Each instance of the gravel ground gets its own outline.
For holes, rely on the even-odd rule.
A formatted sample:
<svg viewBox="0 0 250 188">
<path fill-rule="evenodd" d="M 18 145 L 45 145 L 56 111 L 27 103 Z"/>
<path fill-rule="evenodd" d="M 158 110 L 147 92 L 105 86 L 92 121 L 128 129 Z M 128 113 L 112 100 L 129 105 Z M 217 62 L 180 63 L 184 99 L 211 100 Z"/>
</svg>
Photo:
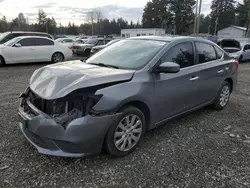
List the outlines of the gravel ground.
<svg viewBox="0 0 250 188">
<path fill-rule="evenodd" d="M 237 188 L 250 187 L 250 118 L 249 114 L 250 110 L 250 64 L 240 64 L 239 79 L 237 89 L 232 96 L 229 105 L 223 111 L 217 112 L 206 108 L 174 120 L 163 126 L 157 128 L 148 132 L 139 148 L 129 156 L 122 158 L 113 158 L 105 154 L 102 154 L 79 159 L 52 157 L 39 154 L 25 139 L 18 127 L 18 117 L 17 113 L 18 105 L 18 96 L 27 87 L 29 78 L 34 70 L 45 64 L 27 65 L 17 65 L 0 68 L 0 124 L 1 128 L 0 135 L 0 187 L 47 187 L 80 187 L 84 188 L 109 187 L 121 188 L 124 187 L 188 187 L 192 188 L 199 187 L 228 187 Z"/>
</svg>

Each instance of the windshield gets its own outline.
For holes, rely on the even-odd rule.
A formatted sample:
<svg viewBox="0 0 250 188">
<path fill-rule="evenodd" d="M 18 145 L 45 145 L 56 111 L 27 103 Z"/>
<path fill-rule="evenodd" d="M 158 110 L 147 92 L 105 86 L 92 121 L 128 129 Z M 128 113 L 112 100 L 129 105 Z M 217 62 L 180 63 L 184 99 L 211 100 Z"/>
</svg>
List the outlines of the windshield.
<svg viewBox="0 0 250 188">
<path fill-rule="evenodd" d="M 17 37 L 17 38 L 12 39 L 2 45 L 8 46 L 11 46 L 17 42 L 17 41 L 21 39 Z"/>
<path fill-rule="evenodd" d="M 63 38 L 59 38 L 54 41 L 60 42 L 65 39 Z"/>
<path fill-rule="evenodd" d="M 145 66 L 163 47 L 167 42 L 148 40 L 124 40 L 116 43 L 102 50 L 88 59 L 85 63 L 100 64 L 115 66 L 118 68 L 125 69 L 130 69 L 137 70 Z"/>
<path fill-rule="evenodd" d="M 84 43 L 87 44 L 96 44 L 97 42 L 97 40 L 95 39 L 89 39 Z"/>
<path fill-rule="evenodd" d="M 6 32 L 0 35 L 0 44 L 2 44 L 6 42 L 5 37 L 9 35 L 9 32 Z"/>
<path fill-rule="evenodd" d="M 232 40 L 223 40 L 222 42 L 221 40 L 222 48 L 232 47 L 233 48 L 237 48 L 241 49 L 240 43 L 238 41 Z"/>
<path fill-rule="evenodd" d="M 106 44 L 108 46 L 119 41 L 120 40 L 113 40 L 109 42 Z"/>
</svg>

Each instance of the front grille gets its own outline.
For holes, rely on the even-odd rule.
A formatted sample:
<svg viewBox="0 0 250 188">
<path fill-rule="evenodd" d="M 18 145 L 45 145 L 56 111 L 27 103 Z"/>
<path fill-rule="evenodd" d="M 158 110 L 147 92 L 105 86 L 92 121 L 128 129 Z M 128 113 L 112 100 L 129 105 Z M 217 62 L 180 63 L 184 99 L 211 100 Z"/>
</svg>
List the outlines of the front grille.
<svg viewBox="0 0 250 188">
<path fill-rule="evenodd" d="M 38 109 L 44 113 L 53 117 L 58 121 L 58 123 L 66 122 L 73 119 L 87 115 L 92 108 L 97 102 L 99 98 L 93 98 L 88 96 L 85 97 L 81 95 L 74 96 L 67 96 L 63 98 L 52 100 L 47 100 L 42 98 L 36 94 L 30 89 L 29 89 L 27 93 L 27 100 L 28 100 Z"/>
</svg>

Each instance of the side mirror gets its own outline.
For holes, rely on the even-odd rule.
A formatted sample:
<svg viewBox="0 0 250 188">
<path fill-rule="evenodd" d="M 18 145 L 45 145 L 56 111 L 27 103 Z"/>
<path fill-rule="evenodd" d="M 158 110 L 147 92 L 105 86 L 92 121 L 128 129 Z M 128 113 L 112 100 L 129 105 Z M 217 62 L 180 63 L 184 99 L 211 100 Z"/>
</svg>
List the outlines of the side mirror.
<svg viewBox="0 0 250 188">
<path fill-rule="evenodd" d="M 157 70 L 157 72 L 162 73 L 176 73 L 180 71 L 180 67 L 177 63 L 171 62 L 165 62 L 161 64 L 160 65 Z"/>
<path fill-rule="evenodd" d="M 21 47 L 21 44 L 20 43 L 16 43 L 15 45 L 14 43 L 14 47 Z"/>
</svg>

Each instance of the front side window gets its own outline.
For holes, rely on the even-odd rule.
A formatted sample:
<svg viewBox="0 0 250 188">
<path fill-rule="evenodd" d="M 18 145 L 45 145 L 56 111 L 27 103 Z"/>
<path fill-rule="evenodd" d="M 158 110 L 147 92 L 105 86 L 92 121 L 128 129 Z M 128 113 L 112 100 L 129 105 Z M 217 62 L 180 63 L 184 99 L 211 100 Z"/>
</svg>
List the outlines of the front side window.
<svg viewBox="0 0 250 188">
<path fill-rule="evenodd" d="M 194 52 L 193 48 L 192 43 L 188 42 L 189 43 L 185 43 L 177 44 L 177 45 L 173 47 L 165 53 L 161 59 L 161 62 L 174 62 L 180 65 L 180 68 L 183 68 L 188 67 L 194 65 Z"/>
<path fill-rule="evenodd" d="M 89 39 L 84 43 L 87 44 L 96 44 L 98 42 L 97 39 Z"/>
<path fill-rule="evenodd" d="M 35 39 L 33 38 L 27 38 L 23 39 L 16 43 L 20 43 L 22 47 L 33 46 L 35 46 Z"/>
<path fill-rule="evenodd" d="M 205 43 L 197 42 L 195 43 L 196 47 L 198 56 L 199 65 L 200 64 L 216 60 L 217 59 L 215 50 L 213 46 L 209 44 Z"/>
<path fill-rule="evenodd" d="M 96 54 L 90 57 L 86 62 L 86 63 L 95 64 L 102 64 L 107 65 L 114 66 L 121 69 L 128 69 L 137 70 L 145 66 L 168 42 L 161 41 L 145 40 L 122 40 L 120 41 L 115 43 L 105 48 Z"/>
<path fill-rule="evenodd" d="M 54 45 L 54 42 L 45 38 L 37 38 L 35 39 L 36 41 L 36 46 L 50 46 Z"/>
</svg>

